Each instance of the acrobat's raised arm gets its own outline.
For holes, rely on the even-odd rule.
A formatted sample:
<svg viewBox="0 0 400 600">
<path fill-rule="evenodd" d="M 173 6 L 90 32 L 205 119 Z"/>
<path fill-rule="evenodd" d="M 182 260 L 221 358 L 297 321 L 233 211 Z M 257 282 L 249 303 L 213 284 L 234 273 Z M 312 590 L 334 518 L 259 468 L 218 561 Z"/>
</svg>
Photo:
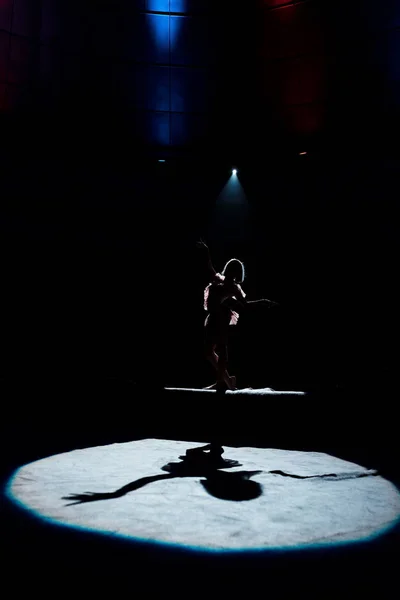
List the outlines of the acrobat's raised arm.
<svg viewBox="0 0 400 600">
<path fill-rule="evenodd" d="M 208 269 L 212 278 L 213 279 L 214 279 L 216 275 L 216 271 L 212 263 L 210 252 L 208 247 L 202 239 L 201 238 L 199 242 L 197 242 L 197 247 L 204 252 L 204 253 L 207 257 L 207 263 Z"/>
</svg>

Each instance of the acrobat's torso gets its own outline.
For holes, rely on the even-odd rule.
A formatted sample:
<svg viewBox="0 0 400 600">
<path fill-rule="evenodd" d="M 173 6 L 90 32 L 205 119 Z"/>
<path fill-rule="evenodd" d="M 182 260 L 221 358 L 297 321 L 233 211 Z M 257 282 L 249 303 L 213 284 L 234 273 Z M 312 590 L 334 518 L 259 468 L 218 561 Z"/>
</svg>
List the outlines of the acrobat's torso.
<svg viewBox="0 0 400 600">
<path fill-rule="evenodd" d="M 234 282 L 226 282 L 225 277 L 218 273 L 215 276 L 214 281 L 207 286 L 204 292 L 204 309 L 209 313 L 206 320 L 205 325 L 213 325 L 213 327 L 225 327 L 231 325 L 237 325 L 239 314 L 229 306 L 229 300 L 233 299 L 239 301 L 246 297 L 240 285 Z"/>
</svg>

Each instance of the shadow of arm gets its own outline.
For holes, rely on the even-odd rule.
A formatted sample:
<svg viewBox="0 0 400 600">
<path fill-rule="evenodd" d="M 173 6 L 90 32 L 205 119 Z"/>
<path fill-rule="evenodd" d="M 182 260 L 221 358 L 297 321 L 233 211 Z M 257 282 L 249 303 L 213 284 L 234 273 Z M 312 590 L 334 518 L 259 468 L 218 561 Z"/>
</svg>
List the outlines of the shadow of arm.
<svg viewBox="0 0 400 600">
<path fill-rule="evenodd" d="M 144 477 L 134 481 L 124 486 L 113 492 L 97 493 L 87 492 L 80 494 L 73 494 L 63 497 L 64 500 L 68 500 L 71 502 L 67 505 L 71 505 L 117 498 L 121 497 L 132 491 L 139 489 L 150 483 L 161 480 L 174 478 L 176 476 L 172 474 L 161 474 L 159 475 Z"/>
</svg>

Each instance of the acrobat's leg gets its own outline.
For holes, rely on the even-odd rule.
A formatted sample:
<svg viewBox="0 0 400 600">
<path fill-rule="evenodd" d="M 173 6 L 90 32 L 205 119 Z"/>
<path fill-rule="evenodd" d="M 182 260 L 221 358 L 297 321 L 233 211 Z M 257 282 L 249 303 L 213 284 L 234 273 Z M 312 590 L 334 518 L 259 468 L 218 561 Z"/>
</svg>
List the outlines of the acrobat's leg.
<svg viewBox="0 0 400 600">
<path fill-rule="evenodd" d="M 206 343 L 206 356 L 209 361 L 217 372 L 217 383 L 205 389 L 218 389 L 225 384 L 228 389 L 236 389 L 236 378 L 230 376 L 226 368 L 228 359 L 227 352 L 227 348 L 226 344 L 220 344 L 218 347 L 218 355 L 215 350 L 217 346 L 215 343 Z M 220 361 L 222 356 L 222 362 Z"/>
<path fill-rule="evenodd" d="M 207 390 L 216 390 L 217 388 L 217 382 L 215 382 L 215 383 L 211 385 L 204 388 L 202 389 Z"/>
<path fill-rule="evenodd" d="M 222 343 L 217 346 L 218 359 L 217 376 L 217 387 L 221 386 L 225 383 L 228 388 L 232 390 L 236 389 L 236 379 L 234 376 L 230 376 L 227 370 L 228 360 L 228 353 L 227 344 Z"/>
<path fill-rule="evenodd" d="M 218 356 L 215 351 L 216 347 L 216 344 L 212 343 L 206 343 L 206 349 L 205 347 L 206 356 L 207 360 L 211 363 L 215 370 L 218 371 Z"/>
<path fill-rule="evenodd" d="M 205 348 L 205 354 L 207 359 L 211 364 L 215 370 L 216 372 L 218 369 L 218 356 L 215 351 L 216 345 L 216 344 L 210 341 L 206 341 Z M 212 385 L 205 388 L 203 389 L 210 390 L 216 389 L 217 385 L 217 383 L 212 384 Z"/>
</svg>

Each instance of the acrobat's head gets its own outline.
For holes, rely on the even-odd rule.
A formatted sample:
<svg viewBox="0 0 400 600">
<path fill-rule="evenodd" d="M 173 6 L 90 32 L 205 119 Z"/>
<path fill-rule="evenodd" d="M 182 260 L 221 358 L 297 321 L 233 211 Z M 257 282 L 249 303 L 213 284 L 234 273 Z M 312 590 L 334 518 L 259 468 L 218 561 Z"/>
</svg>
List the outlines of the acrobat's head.
<svg viewBox="0 0 400 600">
<path fill-rule="evenodd" d="M 232 259 L 228 261 L 223 270 L 222 275 L 224 275 L 227 280 L 230 280 L 240 284 L 243 283 L 245 276 L 245 271 L 244 264 L 240 260 L 236 259 Z"/>
</svg>

